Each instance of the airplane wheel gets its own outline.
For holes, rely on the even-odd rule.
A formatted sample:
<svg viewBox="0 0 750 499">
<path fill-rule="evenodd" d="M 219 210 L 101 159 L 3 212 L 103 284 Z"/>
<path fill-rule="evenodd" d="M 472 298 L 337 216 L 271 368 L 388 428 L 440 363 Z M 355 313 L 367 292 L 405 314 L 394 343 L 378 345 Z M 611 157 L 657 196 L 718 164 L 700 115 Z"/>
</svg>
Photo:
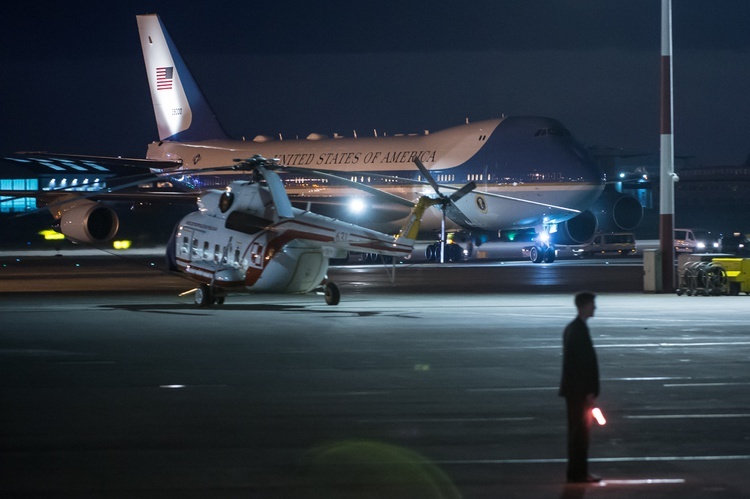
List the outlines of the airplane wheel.
<svg viewBox="0 0 750 499">
<path fill-rule="evenodd" d="M 200 307 L 205 307 L 209 305 L 210 301 L 210 290 L 208 286 L 202 283 L 196 290 L 194 295 L 195 299 L 195 304 Z"/>
<path fill-rule="evenodd" d="M 446 246 L 446 256 L 450 262 L 457 262 L 461 260 L 462 252 L 462 248 L 457 244 L 454 243 Z"/>
<path fill-rule="evenodd" d="M 554 248 L 548 248 L 544 251 L 544 255 L 543 260 L 546 263 L 553 263 L 555 260 L 555 252 Z"/>
<path fill-rule="evenodd" d="M 541 263 L 543 260 L 543 251 L 539 248 L 535 246 L 530 249 L 529 253 L 530 261 L 534 263 Z"/>
<path fill-rule="evenodd" d="M 425 256 L 428 261 L 435 261 L 436 259 L 436 249 L 435 245 L 430 245 L 426 246 L 425 251 Z"/>
<path fill-rule="evenodd" d="M 340 301 L 340 292 L 337 286 L 331 282 L 327 282 L 324 288 L 325 296 L 325 300 L 328 305 L 338 305 Z"/>
</svg>

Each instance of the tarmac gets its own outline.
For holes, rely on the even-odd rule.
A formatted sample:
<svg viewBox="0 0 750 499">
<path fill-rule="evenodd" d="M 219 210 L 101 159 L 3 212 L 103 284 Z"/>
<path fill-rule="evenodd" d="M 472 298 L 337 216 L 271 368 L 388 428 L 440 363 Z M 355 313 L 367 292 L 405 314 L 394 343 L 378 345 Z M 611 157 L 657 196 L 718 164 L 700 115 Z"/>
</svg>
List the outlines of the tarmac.
<svg viewBox="0 0 750 499">
<path fill-rule="evenodd" d="M 466 498 L 737 498 L 750 496 L 749 457 L 750 423 L 750 309 L 748 296 L 693 297 L 642 293 L 642 268 L 637 260 L 560 261 L 550 265 L 513 262 L 443 265 L 399 265 L 394 284 L 382 266 L 352 265 L 331 269 L 342 290 L 342 304 L 328 307 L 320 296 L 236 295 L 221 307 L 195 308 L 190 295 L 179 296 L 191 283 L 164 273 L 152 255 L 99 258 L 67 255 L 60 257 L 0 257 L 0 376 L 3 381 L 0 414 L 0 496 L 5 497 L 48 497 L 77 498 L 164 497 L 337 498 L 341 497 Z M 589 468 L 605 480 L 595 485 L 565 485 L 565 414 L 558 393 L 562 328 L 575 314 L 571 296 L 584 285 L 597 293 L 597 315 L 589 322 L 603 377 L 600 404 L 608 423 L 593 429 Z"/>
</svg>

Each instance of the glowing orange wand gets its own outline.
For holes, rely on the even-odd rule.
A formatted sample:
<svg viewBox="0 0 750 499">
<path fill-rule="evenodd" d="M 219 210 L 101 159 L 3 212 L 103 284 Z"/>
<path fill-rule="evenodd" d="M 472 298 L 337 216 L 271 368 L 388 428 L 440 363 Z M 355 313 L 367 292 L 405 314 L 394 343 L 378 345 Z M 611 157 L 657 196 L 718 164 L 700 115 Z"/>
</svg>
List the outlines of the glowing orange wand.
<svg viewBox="0 0 750 499">
<path fill-rule="evenodd" d="M 603 425 L 602 426 L 606 424 L 606 420 L 600 408 L 596 407 L 592 409 L 592 414 L 594 418 L 595 418 L 599 425 Z"/>
</svg>

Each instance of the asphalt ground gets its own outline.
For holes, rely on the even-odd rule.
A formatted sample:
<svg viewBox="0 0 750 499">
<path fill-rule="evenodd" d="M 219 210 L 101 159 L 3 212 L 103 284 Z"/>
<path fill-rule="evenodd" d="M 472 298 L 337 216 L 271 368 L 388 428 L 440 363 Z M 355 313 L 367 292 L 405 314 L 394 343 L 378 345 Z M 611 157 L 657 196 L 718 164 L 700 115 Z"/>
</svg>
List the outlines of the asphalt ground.
<svg viewBox="0 0 750 499">
<path fill-rule="evenodd" d="M 397 266 L 395 286 L 383 267 L 353 265 L 330 270 L 343 292 L 340 306 L 326 306 L 321 296 L 232 295 L 222 307 L 196 308 L 190 296 L 180 296 L 192 283 L 163 273 L 162 261 L 150 257 L 96 258 L 68 255 L 61 257 L 0 257 L 0 497 L 217 497 L 286 498 L 351 497 L 578 498 L 749 497 L 750 428 L 750 304 L 748 296 L 691 297 L 642 293 L 642 270 L 637 260 L 560 261 L 547 266 L 522 262 Z M 565 485 L 565 404 L 556 394 L 560 365 L 562 328 L 575 314 L 571 296 L 581 288 L 598 292 L 597 315 L 589 321 L 602 375 L 601 406 L 608 424 L 593 429 L 590 470 L 605 477 L 599 485 Z"/>
</svg>

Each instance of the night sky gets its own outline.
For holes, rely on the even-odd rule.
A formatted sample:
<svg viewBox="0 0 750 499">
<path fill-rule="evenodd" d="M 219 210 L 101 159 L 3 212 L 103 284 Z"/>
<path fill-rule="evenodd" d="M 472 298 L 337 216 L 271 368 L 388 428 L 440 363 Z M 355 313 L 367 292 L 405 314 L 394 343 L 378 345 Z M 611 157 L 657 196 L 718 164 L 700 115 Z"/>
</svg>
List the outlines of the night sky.
<svg viewBox="0 0 750 499">
<path fill-rule="evenodd" d="M 542 115 L 559 119 L 587 146 L 620 148 L 629 153 L 659 153 L 660 0 L 595 0 L 393 1 L 359 2 L 349 1 L 203 2 L 149 1 L 16 2 L 2 9 L 0 88 L 1 96 L 0 153 L 28 150 L 144 157 L 147 144 L 157 137 L 135 18 L 135 14 L 158 13 L 228 133 L 237 138 L 264 134 L 292 138 L 312 133 L 359 135 L 421 132 L 504 115 Z M 694 157 L 695 165 L 742 164 L 750 153 L 750 29 L 750 2 L 746 0 L 673 0 L 675 124 L 675 154 Z"/>
</svg>

